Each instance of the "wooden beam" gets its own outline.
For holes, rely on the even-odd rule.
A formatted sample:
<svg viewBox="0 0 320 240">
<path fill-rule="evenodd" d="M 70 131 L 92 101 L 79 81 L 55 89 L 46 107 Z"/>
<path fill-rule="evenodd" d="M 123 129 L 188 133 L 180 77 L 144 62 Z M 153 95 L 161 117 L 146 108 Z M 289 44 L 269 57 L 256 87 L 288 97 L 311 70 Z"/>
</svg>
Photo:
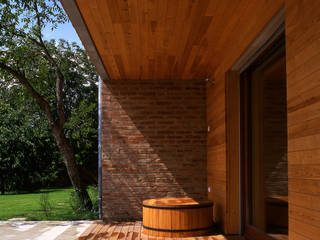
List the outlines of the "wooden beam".
<svg viewBox="0 0 320 240">
<path fill-rule="evenodd" d="M 226 74 L 226 154 L 227 158 L 226 169 L 227 186 L 226 201 L 226 232 L 229 234 L 240 234 L 240 77 L 238 71 L 228 71 Z"/>
<path fill-rule="evenodd" d="M 230 70 L 234 71 L 238 71 L 240 74 L 244 70 L 257 58 L 259 54 L 263 52 L 269 45 L 272 42 L 279 36 L 283 33 L 285 26 L 285 6 L 283 6 L 275 15 L 271 20 L 264 28 L 258 36 L 256 37 L 245 51 L 233 65 Z"/>
</svg>

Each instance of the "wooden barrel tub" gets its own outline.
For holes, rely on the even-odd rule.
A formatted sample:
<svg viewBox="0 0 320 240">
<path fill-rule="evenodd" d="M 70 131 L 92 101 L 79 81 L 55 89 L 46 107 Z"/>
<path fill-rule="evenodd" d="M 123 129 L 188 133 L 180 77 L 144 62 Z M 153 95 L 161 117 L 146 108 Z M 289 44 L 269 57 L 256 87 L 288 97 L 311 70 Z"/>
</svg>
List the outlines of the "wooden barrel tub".
<svg viewBox="0 0 320 240">
<path fill-rule="evenodd" d="M 206 234 L 210 233 L 212 227 L 213 201 L 197 201 L 190 198 L 163 198 L 161 199 L 149 199 L 143 201 L 143 234 L 160 237 L 186 237 L 206 235 Z"/>
</svg>

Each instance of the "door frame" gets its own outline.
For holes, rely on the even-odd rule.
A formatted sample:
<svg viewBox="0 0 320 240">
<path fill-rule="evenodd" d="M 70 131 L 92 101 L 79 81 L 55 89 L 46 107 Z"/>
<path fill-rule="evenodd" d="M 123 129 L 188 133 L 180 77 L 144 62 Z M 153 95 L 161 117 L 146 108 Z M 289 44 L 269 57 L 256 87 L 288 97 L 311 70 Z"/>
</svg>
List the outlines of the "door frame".
<svg viewBox="0 0 320 240">
<path fill-rule="evenodd" d="M 285 30 L 285 8 L 283 5 L 251 44 L 226 73 L 226 82 L 225 86 L 226 106 L 226 161 L 227 173 L 226 179 L 227 185 L 226 213 L 227 233 L 245 235 L 249 239 L 253 239 L 258 236 L 253 235 L 256 229 L 245 229 L 245 224 L 247 220 L 247 214 L 242 210 L 246 209 L 246 200 L 244 194 L 246 184 L 242 174 L 244 165 L 242 157 L 241 158 L 242 152 L 240 129 L 241 129 L 240 108 L 240 76 L 247 67 L 257 59 L 259 55 L 267 49 Z M 271 238 L 270 237 L 264 238 L 259 238 L 257 239 L 268 240 Z"/>
<path fill-rule="evenodd" d="M 240 137 L 241 147 L 240 160 L 241 168 L 242 190 L 242 210 L 243 208 L 242 217 L 242 227 L 243 233 L 247 239 L 254 240 L 256 239 L 261 240 L 272 240 L 273 238 L 269 236 L 264 232 L 250 223 L 252 219 L 252 208 L 252 197 L 249 196 L 252 194 L 252 163 L 250 160 L 252 156 L 252 153 L 249 148 L 250 143 L 252 140 L 251 138 L 252 132 L 251 130 L 252 122 L 248 114 L 251 111 L 250 106 L 250 96 L 252 91 L 250 82 L 251 82 L 250 78 L 247 72 L 241 75 L 240 88 L 240 100 L 241 104 L 240 109 L 241 112 L 240 117 L 241 130 Z"/>
</svg>

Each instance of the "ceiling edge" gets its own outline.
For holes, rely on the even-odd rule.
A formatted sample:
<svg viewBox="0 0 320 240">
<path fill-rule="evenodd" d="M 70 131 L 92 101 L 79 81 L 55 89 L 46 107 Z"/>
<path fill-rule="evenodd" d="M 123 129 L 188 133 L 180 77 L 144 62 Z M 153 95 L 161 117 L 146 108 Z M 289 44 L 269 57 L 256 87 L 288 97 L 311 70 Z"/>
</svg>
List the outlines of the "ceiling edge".
<svg viewBox="0 0 320 240">
<path fill-rule="evenodd" d="M 84 20 L 77 4 L 75 0 L 60 0 L 60 1 L 70 20 L 77 33 L 85 48 L 90 58 L 95 66 L 98 73 L 103 81 L 109 80 L 109 76 L 103 63 L 95 45 L 90 34 L 86 24 Z"/>
</svg>

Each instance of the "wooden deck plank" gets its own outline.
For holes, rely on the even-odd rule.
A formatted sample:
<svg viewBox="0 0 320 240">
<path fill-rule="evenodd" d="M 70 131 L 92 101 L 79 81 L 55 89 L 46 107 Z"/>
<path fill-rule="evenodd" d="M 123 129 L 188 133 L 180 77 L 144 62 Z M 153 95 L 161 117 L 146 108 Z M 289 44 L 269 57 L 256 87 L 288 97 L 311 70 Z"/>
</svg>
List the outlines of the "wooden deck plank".
<svg viewBox="0 0 320 240">
<path fill-rule="evenodd" d="M 123 226 L 122 224 L 118 224 L 120 225 L 116 225 L 114 230 L 110 237 L 108 238 L 111 240 L 117 240 L 121 232 L 121 230 Z"/>
<path fill-rule="evenodd" d="M 80 240 L 86 240 L 94 229 L 98 226 L 98 223 L 96 222 L 92 224 L 80 235 L 81 236 L 77 239 Z"/>
<path fill-rule="evenodd" d="M 135 224 L 136 223 L 132 222 L 128 224 L 130 225 L 129 226 L 128 233 L 126 239 L 128 240 L 132 240 L 133 236 L 134 228 Z"/>
<path fill-rule="evenodd" d="M 98 235 L 101 229 L 103 228 L 104 224 L 98 223 L 99 224 L 95 227 L 97 228 L 94 228 L 90 235 L 91 236 L 86 239 L 87 240 L 96 240 L 96 238 Z"/>
<path fill-rule="evenodd" d="M 143 227 L 141 224 L 140 238 L 139 240 L 149 240 L 148 236 L 143 233 Z"/>
<path fill-rule="evenodd" d="M 143 227 L 142 222 L 138 223 L 140 224 L 140 229 L 138 239 L 141 240 L 142 238 L 142 233 Z"/>
<path fill-rule="evenodd" d="M 108 232 L 108 230 L 110 226 L 110 224 L 99 224 L 102 225 L 101 229 L 98 231 L 92 239 L 93 240 L 100 240 L 104 234 L 104 233 Z"/>
<path fill-rule="evenodd" d="M 123 223 L 123 225 L 120 233 L 118 237 L 118 240 L 126 240 L 127 238 L 128 232 L 129 234 L 130 223 Z"/>
<path fill-rule="evenodd" d="M 133 229 L 133 233 L 131 237 L 131 240 L 140 240 L 141 224 L 141 222 L 135 222 Z"/>
<path fill-rule="evenodd" d="M 106 224 L 98 220 L 88 227 L 81 235 L 77 240 L 232 240 L 240 240 L 244 238 L 238 237 L 231 237 L 233 238 L 226 237 L 220 234 L 219 235 L 215 234 L 215 235 L 196 237 L 180 238 L 158 237 L 148 236 L 142 233 L 142 229 L 143 229 L 141 221 L 134 222 L 118 223 Z"/>
<path fill-rule="evenodd" d="M 116 224 L 111 224 L 107 232 L 104 233 L 101 239 L 102 240 L 109 240 L 114 231 L 115 227 L 116 229 Z"/>
</svg>

